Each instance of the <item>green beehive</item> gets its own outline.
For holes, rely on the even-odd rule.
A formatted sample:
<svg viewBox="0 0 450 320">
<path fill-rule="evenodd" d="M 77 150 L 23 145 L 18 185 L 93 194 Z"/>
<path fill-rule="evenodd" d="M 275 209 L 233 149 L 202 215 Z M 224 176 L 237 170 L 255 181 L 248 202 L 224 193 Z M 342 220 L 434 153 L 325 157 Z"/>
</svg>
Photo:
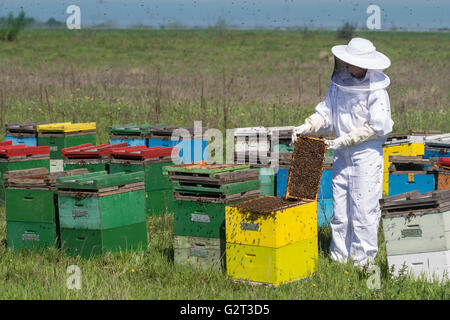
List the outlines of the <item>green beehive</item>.
<svg viewBox="0 0 450 320">
<path fill-rule="evenodd" d="M 96 126 L 95 122 L 87 123 L 76 123 L 74 124 L 70 123 L 61 123 L 41 125 L 37 125 L 38 137 L 38 146 L 50 146 L 50 159 L 63 159 L 61 150 L 65 148 L 89 143 L 96 144 Z"/>
<path fill-rule="evenodd" d="M 174 236 L 174 263 L 178 265 L 187 265 L 200 268 L 204 270 L 209 269 L 220 270 L 225 268 L 225 250 L 226 244 L 225 239 L 208 238 L 184 236 Z"/>
<path fill-rule="evenodd" d="M 125 225 L 125 226 L 109 229 L 100 230 L 76 229 L 61 228 L 61 247 L 67 254 L 74 255 L 79 255 L 84 258 L 88 258 L 92 256 L 103 254 L 107 252 L 112 252 L 134 250 L 146 250 L 148 243 L 146 221 L 140 223 Z"/>
<path fill-rule="evenodd" d="M 59 235 L 59 228 L 58 209 L 56 195 L 56 178 L 64 176 L 75 175 L 88 172 L 84 169 L 49 174 L 47 168 L 36 168 L 34 169 L 12 171 L 5 173 L 6 198 L 7 241 L 7 246 L 16 250 L 20 250 L 26 247 L 32 249 L 44 248 L 58 245 Z"/>
<path fill-rule="evenodd" d="M 40 159 L 24 159 L 4 158 L 0 158 L 0 201 L 4 201 L 5 197 L 4 184 L 4 174 L 8 171 L 12 171 L 29 169 L 34 168 L 45 168 L 50 171 L 50 159 L 48 155 Z"/>
<path fill-rule="evenodd" d="M 166 157 L 145 159 L 141 160 L 136 160 L 112 158 L 110 161 L 109 167 L 110 173 L 127 172 L 125 173 L 138 172 L 144 172 L 145 185 L 146 211 L 148 216 L 161 216 L 173 211 L 173 198 L 172 185 L 167 174 L 163 174 L 163 167 L 174 165 L 173 159 L 169 156 Z"/>
<path fill-rule="evenodd" d="M 17 251 L 27 248 L 32 250 L 43 249 L 50 247 L 57 247 L 58 243 L 57 228 L 55 223 L 33 222 L 11 221 L 7 221 L 6 225 L 7 229 L 7 247 Z"/>
<path fill-rule="evenodd" d="M 106 171 L 109 172 L 109 161 L 106 159 L 97 158 L 95 159 L 64 159 L 64 164 L 63 162 L 64 170 L 71 170 L 76 169 L 85 168 L 90 172 Z"/>
<path fill-rule="evenodd" d="M 120 250 L 136 249 L 139 247 L 146 248 L 147 244 L 144 181 L 144 172 L 106 174 L 105 170 L 68 178 L 57 179 L 59 215 L 61 228 L 61 243 L 67 253 L 72 254 L 80 254 L 83 258 L 109 251 L 113 252 Z"/>
</svg>

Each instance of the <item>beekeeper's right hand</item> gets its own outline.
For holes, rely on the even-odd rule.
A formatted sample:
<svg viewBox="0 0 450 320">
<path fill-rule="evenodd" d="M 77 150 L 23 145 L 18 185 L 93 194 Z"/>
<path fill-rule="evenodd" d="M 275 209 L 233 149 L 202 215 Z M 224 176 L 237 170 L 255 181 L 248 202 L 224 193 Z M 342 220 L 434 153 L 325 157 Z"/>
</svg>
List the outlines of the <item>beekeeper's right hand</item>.
<svg viewBox="0 0 450 320">
<path fill-rule="evenodd" d="M 314 113 L 306 119 L 304 124 L 300 126 L 293 129 L 292 138 L 291 136 L 292 144 L 294 144 L 296 140 L 298 135 L 302 134 L 303 135 L 308 134 L 312 132 L 316 132 L 322 128 L 325 124 L 325 118 L 321 115 L 318 113 Z"/>
<path fill-rule="evenodd" d="M 292 140 L 292 144 L 294 144 L 296 140 L 298 135 L 301 135 L 306 134 L 311 132 L 311 126 L 309 123 L 305 123 L 302 125 L 294 128 L 293 131 L 291 139 Z"/>
</svg>

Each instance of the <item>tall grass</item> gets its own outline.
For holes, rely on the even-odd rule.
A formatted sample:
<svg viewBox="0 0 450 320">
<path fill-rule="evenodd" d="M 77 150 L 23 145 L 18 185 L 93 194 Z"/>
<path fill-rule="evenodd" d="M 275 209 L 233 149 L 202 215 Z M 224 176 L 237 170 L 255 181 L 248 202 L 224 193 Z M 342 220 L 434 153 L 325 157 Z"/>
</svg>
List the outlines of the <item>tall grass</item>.
<svg viewBox="0 0 450 320">
<path fill-rule="evenodd" d="M 128 122 L 155 122 L 191 126 L 194 120 L 203 120 L 204 126 L 222 129 L 247 126 L 299 125 L 325 96 L 333 66 L 332 59 L 325 59 L 327 54 L 331 57 L 330 47 L 340 42 L 335 33 L 311 31 L 312 37 L 304 37 L 303 31 L 287 31 L 165 30 L 72 30 L 36 31 L 24 31 L 19 41 L 4 44 L 0 50 L 0 125 L 2 134 L 6 122 L 31 120 L 46 121 L 97 121 L 99 129 L 99 142 L 107 142 L 107 125 Z M 372 39 L 379 50 L 387 54 L 392 59 L 392 67 L 386 70 L 392 81 L 388 89 L 396 132 L 405 132 L 411 129 L 429 129 L 449 131 L 449 91 L 450 75 L 441 71 L 449 68 L 450 37 L 448 33 L 360 33 L 356 34 Z"/>
</svg>

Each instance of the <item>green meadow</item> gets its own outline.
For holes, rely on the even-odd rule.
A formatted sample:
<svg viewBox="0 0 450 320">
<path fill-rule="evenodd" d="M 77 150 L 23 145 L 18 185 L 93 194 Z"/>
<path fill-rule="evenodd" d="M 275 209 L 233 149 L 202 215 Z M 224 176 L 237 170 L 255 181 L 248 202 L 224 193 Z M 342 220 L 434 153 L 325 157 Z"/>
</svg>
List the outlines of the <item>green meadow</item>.
<svg viewBox="0 0 450 320">
<path fill-rule="evenodd" d="M 164 123 L 170 125 L 193 126 L 193 120 L 202 120 L 203 126 L 222 130 L 239 127 L 299 125 L 325 97 L 334 62 L 330 50 L 333 45 L 347 43 L 331 31 L 248 31 L 204 30 L 25 30 L 15 42 L 0 42 L 0 138 L 4 138 L 4 123 L 32 121 L 39 122 L 97 122 L 97 143 L 108 143 L 108 126 L 116 124 L 133 123 Z M 411 279 L 405 274 L 393 278 L 388 267 L 382 227 L 379 232 L 379 252 L 375 261 L 380 270 L 380 289 L 370 289 L 368 284 L 373 274 L 361 271 L 350 264 L 339 264 L 329 258 L 330 228 L 322 227 L 319 231 L 319 257 L 315 274 L 305 280 L 283 285 L 276 289 L 235 282 L 223 272 L 205 271 L 173 265 L 173 215 L 147 219 L 149 245 L 145 251 L 115 253 L 89 259 L 68 256 L 55 249 L 38 252 L 25 251 L 16 253 L 6 248 L 6 225 L 4 208 L 0 210 L 0 299 L 332 299 L 450 299 L 450 285 Z M 372 40 L 377 48 L 391 58 L 392 66 L 385 72 L 391 79 L 389 93 L 395 132 L 402 133 L 412 130 L 438 130 L 450 133 L 450 32 L 376 32 L 360 31 L 355 34 Z M 82 290 L 69 290 L 66 285 L 69 265 L 78 265 L 82 273 Z"/>
</svg>

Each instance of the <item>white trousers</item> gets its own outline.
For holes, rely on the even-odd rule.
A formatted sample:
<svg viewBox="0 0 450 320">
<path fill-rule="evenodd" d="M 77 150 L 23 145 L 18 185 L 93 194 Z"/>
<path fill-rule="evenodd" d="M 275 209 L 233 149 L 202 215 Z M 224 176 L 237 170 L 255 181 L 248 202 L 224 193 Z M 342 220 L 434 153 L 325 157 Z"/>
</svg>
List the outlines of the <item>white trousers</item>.
<svg viewBox="0 0 450 320">
<path fill-rule="evenodd" d="M 335 150 L 332 180 L 334 215 L 331 221 L 332 238 L 331 249 L 331 256 L 334 260 L 345 262 L 351 257 L 355 264 L 363 265 L 374 260 L 378 250 L 377 237 L 379 223 L 381 215 L 379 200 L 382 196 L 383 164 L 382 146 L 378 148 L 361 148 L 355 149 L 347 148 Z"/>
</svg>

